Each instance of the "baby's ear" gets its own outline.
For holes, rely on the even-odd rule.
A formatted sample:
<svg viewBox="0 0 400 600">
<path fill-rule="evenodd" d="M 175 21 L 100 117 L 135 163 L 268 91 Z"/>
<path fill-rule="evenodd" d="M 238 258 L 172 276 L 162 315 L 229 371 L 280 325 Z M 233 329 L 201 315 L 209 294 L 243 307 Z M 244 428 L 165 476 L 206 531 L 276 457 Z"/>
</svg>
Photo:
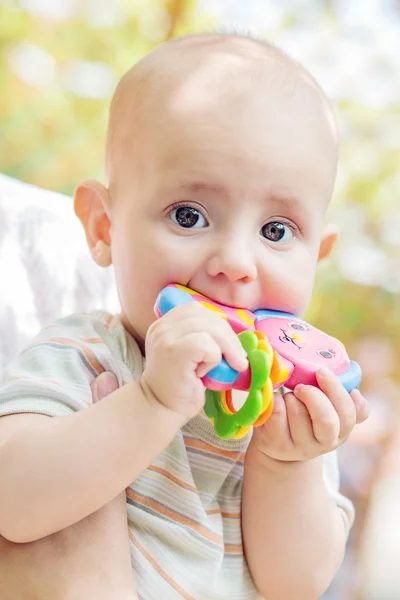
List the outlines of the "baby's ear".
<svg viewBox="0 0 400 600">
<path fill-rule="evenodd" d="M 323 234 L 321 240 L 318 258 L 318 262 L 330 256 L 331 253 L 337 241 L 339 236 L 339 232 L 337 227 L 332 224 L 327 224 L 324 228 Z"/>
<path fill-rule="evenodd" d="M 110 229 L 111 223 L 107 213 L 107 207 L 109 198 L 107 189 L 99 182 L 95 180 L 90 179 L 82 182 L 77 188 L 74 195 L 74 209 L 84 228 L 89 247 L 94 260 L 99 266 L 106 267 L 112 263 Z"/>
</svg>

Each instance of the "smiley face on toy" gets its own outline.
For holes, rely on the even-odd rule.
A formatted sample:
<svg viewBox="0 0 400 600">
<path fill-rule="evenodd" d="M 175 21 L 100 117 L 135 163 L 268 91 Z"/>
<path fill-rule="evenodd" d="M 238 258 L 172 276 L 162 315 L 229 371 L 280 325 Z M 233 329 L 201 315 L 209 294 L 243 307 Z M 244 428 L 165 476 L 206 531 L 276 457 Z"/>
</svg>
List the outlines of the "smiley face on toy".
<svg viewBox="0 0 400 600">
<path fill-rule="evenodd" d="M 288 368 L 289 375 L 284 385 L 292 389 L 299 383 L 317 386 L 317 382 L 315 372 L 322 367 L 328 367 L 334 372 L 346 389 L 350 391 L 359 385 L 361 378 L 361 372 L 359 366 L 354 361 L 350 361 L 343 344 L 338 340 L 317 329 L 306 322 L 290 314 L 276 311 L 264 310 L 255 311 L 255 328 L 266 334 L 271 345 L 279 354 Z"/>
</svg>

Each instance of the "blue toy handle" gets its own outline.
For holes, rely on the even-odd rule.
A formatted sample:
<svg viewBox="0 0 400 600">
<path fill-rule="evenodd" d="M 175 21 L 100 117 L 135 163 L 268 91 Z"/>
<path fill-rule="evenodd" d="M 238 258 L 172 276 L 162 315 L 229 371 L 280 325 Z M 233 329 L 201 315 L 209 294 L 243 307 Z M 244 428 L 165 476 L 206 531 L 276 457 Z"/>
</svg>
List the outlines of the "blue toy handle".
<svg viewBox="0 0 400 600">
<path fill-rule="evenodd" d="M 346 391 L 350 393 L 353 390 L 358 388 L 361 382 L 362 378 L 362 371 L 360 365 L 356 362 L 350 359 L 350 365 L 348 370 L 344 373 L 336 375 L 337 379 L 341 382 Z"/>
<path fill-rule="evenodd" d="M 206 386 L 212 389 L 220 390 L 222 386 L 228 388 L 232 388 L 234 384 L 237 380 L 239 376 L 239 371 L 235 370 L 228 364 L 224 358 L 222 358 L 219 364 L 207 373 L 206 377 L 208 382 Z M 217 388 L 212 384 L 217 384 Z"/>
</svg>

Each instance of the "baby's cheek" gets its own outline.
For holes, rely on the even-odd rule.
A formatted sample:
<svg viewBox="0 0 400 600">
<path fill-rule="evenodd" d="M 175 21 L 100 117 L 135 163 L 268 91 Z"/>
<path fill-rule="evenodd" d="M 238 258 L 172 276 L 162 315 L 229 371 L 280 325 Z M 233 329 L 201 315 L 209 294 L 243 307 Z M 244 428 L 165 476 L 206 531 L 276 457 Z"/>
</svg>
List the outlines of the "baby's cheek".
<svg viewBox="0 0 400 600">
<path fill-rule="evenodd" d="M 274 300 L 273 305 L 270 303 L 265 307 L 289 313 L 299 316 L 303 315 L 307 308 L 311 298 L 313 285 L 314 277 L 305 271 L 303 273 L 299 272 L 291 272 L 286 275 L 282 274 L 281 278 L 269 295 L 269 300 Z"/>
<path fill-rule="evenodd" d="M 292 274 L 292 284 L 294 308 L 293 312 L 298 315 L 302 315 L 306 311 L 312 295 L 315 275 L 315 270 L 308 265 L 305 265 L 302 269 L 300 266 L 299 270 Z"/>
</svg>

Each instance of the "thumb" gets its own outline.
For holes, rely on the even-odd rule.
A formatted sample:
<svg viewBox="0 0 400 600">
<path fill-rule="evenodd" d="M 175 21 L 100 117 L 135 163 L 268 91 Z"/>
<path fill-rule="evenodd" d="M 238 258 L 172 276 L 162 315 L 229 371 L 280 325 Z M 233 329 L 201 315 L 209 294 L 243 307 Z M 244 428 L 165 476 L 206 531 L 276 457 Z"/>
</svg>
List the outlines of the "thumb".
<svg viewBox="0 0 400 600">
<path fill-rule="evenodd" d="M 112 372 L 106 371 L 101 373 L 97 378 L 93 380 L 90 386 L 92 394 L 92 399 L 93 403 L 95 403 L 113 392 L 118 389 L 118 382 L 116 376 Z"/>
</svg>

